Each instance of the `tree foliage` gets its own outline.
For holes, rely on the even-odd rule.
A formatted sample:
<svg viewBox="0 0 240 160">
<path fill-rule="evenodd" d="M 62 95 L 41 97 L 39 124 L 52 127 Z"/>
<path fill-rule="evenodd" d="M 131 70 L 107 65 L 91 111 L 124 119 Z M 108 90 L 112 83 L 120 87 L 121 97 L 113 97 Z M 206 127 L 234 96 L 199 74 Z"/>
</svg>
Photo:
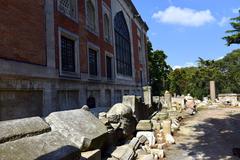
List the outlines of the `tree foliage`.
<svg viewBox="0 0 240 160">
<path fill-rule="evenodd" d="M 230 23 L 233 28 L 234 29 L 226 31 L 226 33 L 231 34 L 231 35 L 223 37 L 223 40 L 224 38 L 227 42 L 227 45 L 230 46 L 232 44 L 240 44 L 240 16 L 239 16 L 235 18 L 232 18 L 231 20 L 232 22 Z M 239 9 L 239 13 L 240 15 L 240 11 Z"/>
<path fill-rule="evenodd" d="M 148 42 L 148 60 L 149 66 L 150 80 L 150 84 L 152 87 L 152 91 L 153 95 L 159 95 L 169 88 L 168 74 L 169 74 L 172 69 L 171 68 L 166 62 L 166 59 L 167 57 L 164 51 L 159 50 L 153 51 L 151 42 L 149 40 Z"/>
<path fill-rule="evenodd" d="M 185 68 L 177 69 L 171 72 L 168 77 L 170 81 L 170 91 L 179 95 L 186 94 L 185 95 L 189 93 L 195 97 L 200 99 L 205 96 L 209 96 L 209 81 L 214 80 L 216 83 L 216 87 L 217 93 L 240 93 L 240 49 L 233 51 L 225 56 L 223 59 L 215 61 L 213 60 L 206 60 L 199 58 L 197 67 L 189 67 Z"/>
</svg>

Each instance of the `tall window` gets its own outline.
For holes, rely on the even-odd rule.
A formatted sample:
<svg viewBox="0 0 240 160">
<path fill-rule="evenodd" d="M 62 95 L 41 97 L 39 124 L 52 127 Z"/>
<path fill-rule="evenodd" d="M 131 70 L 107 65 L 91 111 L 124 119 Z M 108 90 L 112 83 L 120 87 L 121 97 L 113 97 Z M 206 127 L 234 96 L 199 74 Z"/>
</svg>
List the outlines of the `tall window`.
<svg viewBox="0 0 240 160">
<path fill-rule="evenodd" d="M 63 36 L 61 36 L 61 56 L 62 64 L 61 62 L 62 67 L 62 71 L 69 72 L 75 72 L 75 43 L 74 41 Z"/>
<path fill-rule="evenodd" d="M 106 56 L 106 64 L 107 74 L 107 78 L 108 80 L 112 80 L 112 58 L 108 56 Z"/>
<path fill-rule="evenodd" d="M 87 6 L 86 4 L 87 10 L 87 18 L 86 16 L 87 20 L 87 27 L 92 31 L 96 31 L 96 19 L 95 8 L 91 0 L 87 0 Z"/>
<path fill-rule="evenodd" d="M 114 19 L 115 40 L 116 52 L 116 53 L 117 73 L 124 76 L 132 76 L 132 63 L 131 54 L 130 39 L 128 27 L 125 20 L 123 12 L 122 11 L 118 13 L 117 14 Z"/>
<path fill-rule="evenodd" d="M 77 13 L 77 4 L 76 0 L 58 0 L 58 5 L 59 11 L 66 15 L 67 16 L 71 18 L 76 19 L 77 15 L 76 17 Z"/>
<path fill-rule="evenodd" d="M 107 42 L 110 42 L 110 23 L 109 18 L 107 14 L 104 14 L 104 37 Z"/>
<path fill-rule="evenodd" d="M 98 60 L 97 51 L 94 50 L 89 48 L 89 74 L 95 76 L 99 75 L 98 74 Z"/>
</svg>

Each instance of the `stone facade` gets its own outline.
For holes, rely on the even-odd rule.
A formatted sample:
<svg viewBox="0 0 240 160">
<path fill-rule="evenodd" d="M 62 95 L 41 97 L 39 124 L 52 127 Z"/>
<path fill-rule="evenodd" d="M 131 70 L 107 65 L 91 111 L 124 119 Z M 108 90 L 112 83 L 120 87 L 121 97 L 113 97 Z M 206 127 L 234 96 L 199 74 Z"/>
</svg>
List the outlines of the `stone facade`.
<svg viewBox="0 0 240 160">
<path fill-rule="evenodd" d="M 34 116 L 45 116 L 54 111 L 74 109 L 79 108 L 83 105 L 89 103 L 97 107 L 111 106 L 115 103 L 122 101 L 122 96 L 126 94 L 142 95 L 142 86 L 146 85 L 148 81 L 147 63 L 146 56 L 146 34 L 148 27 L 142 19 L 131 1 L 127 0 L 67 0 L 63 1 L 59 0 L 50 1 L 46 0 L 39 0 L 35 1 L 25 0 L 24 4 L 17 1 L 6 1 L 0 8 L 0 34 L 3 35 L 3 39 L 0 43 L 0 120 L 4 120 Z M 117 48 L 115 44 L 116 37 L 114 28 L 116 15 L 121 12 L 123 14 L 129 34 L 131 64 L 132 72 L 131 76 L 125 76 L 118 74 L 117 67 Z M 96 51 L 97 55 L 96 76 L 90 75 L 89 49 Z M 63 38 L 67 39 L 69 45 L 73 44 L 73 57 L 63 56 Z M 73 72 L 64 72 L 64 63 L 73 68 Z M 90 28 L 89 15 L 91 20 L 94 20 L 94 29 Z M 93 10 L 93 14 L 89 14 L 89 3 Z M 105 22 L 105 14 L 109 19 L 109 23 Z M 107 57 L 110 62 L 107 68 Z M 106 33 L 106 25 L 109 24 L 108 29 Z M 105 37 L 108 32 L 109 38 Z M 111 77 L 107 77 L 110 73 Z M 64 58 L 68 60 L 63 61 Z"/>
</svg>

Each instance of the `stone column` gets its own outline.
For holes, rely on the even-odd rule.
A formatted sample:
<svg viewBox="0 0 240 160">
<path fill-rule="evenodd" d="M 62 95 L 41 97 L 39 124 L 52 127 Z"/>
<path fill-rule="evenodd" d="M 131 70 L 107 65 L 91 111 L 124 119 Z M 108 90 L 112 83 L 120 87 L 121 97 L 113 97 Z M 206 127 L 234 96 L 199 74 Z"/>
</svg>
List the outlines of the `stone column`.
<svg viewBox="0 0 240 160">
<path fill-rule="evenodd" d="M 210 81 L 210 96 L 212 101 L 214 101 L 216 98 L 216 94 L 215 81 Z"/>
<path fill-rule="evenodd" d="M 151 86 L 147 86 L 143 87 L 144 102 L 146 106 L 147 105 L 150 107 L 152 107 L 152 99 L 151 90 Z"/>
<path fill-rule="evenodd" d="M 48 1 L 45 1 L 45 5 L 46 19 L 46 42 L 47 60 L 47 66 L 51 68 L 55 68 L 55 40 L 54 23 L 54 1 L 50 0 L 46 0 Z"/>
<path fill-rule="evenodd" d="M 166 91 L 164 95 L 165 102 L 167 105 L 168 109 L 171 109 L 172 107 L 172 97 L 170 93 L 168 92 L 170 91 Z"/>
</svg>

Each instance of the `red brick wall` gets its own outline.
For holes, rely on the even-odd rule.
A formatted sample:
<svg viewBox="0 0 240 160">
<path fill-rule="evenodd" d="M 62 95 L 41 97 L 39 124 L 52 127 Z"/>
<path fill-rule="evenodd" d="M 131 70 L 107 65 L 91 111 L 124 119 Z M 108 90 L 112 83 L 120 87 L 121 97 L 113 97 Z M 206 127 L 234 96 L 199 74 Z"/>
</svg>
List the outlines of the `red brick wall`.
<svg viewBox="0 0 240 160">
<path fill-rule="evenodd" d="M 107 51 L 111 53 L 113 53 L 113 49 L 112 45 L 109 44 L 104 41 L 103 28 L 102 6 L 102 0 L 98 0 L 98 10 L 99 30 L 99 36 L 96 35 L 90 32 L 86 29 L 86 25 L 85 6 L 85 0 L 78 0 L 78 5 L 79 19 L 78 17 L 79 24 L 65 16 L 57 10 L 57 3 L 55 3 L 55 24 L 56 52 L 56 64 L 57 68 L 59 65 L 59 61 L 58 40 L 58 27 L 61 27 L 69 31 L 74 33 L 79 36 L 80 42 L 80 68 L 82 73 L 88 73 L 88 59 L 87 46 L 87 42 L 93 43 L 94 44 L 100 48 L 101 72 L 102 77 L 103 76 L 107 76 L 105 74 L 105 51 Z M 103 0 L 106 1 L 110 6 L 110 0 Z"/>
<path fill-rule="evenodd" d="M 137 27 L 136 23 L 132 20 L 132 30 L 133 44 L 134 58 L 135 72 L 136 70 L 135 78 L 136 82 L 140 82 L 141 81 L 141 77 L 140 72 L 141 65 L 139 61 L 139 53 L 138 46 L 138 42 L 140 39 L 140 38 L 137 33 Z"/>
<path fill-rule="evenodd" d="M 46 41 L 45 27 L 44 2 L 44 0 L 6 0 L 2 0 L 0 7 L 0 33 L 1 37 L 0 46 L 0 58 L 2 58 L 30 63 L 45 65 L 46 63 L 46 49 L 45 45 Z"/>
<path fill-rule="evenodd" d="M 111 8 L 111 0 L 103 0 L 107 5 Z"/>
</svg>

